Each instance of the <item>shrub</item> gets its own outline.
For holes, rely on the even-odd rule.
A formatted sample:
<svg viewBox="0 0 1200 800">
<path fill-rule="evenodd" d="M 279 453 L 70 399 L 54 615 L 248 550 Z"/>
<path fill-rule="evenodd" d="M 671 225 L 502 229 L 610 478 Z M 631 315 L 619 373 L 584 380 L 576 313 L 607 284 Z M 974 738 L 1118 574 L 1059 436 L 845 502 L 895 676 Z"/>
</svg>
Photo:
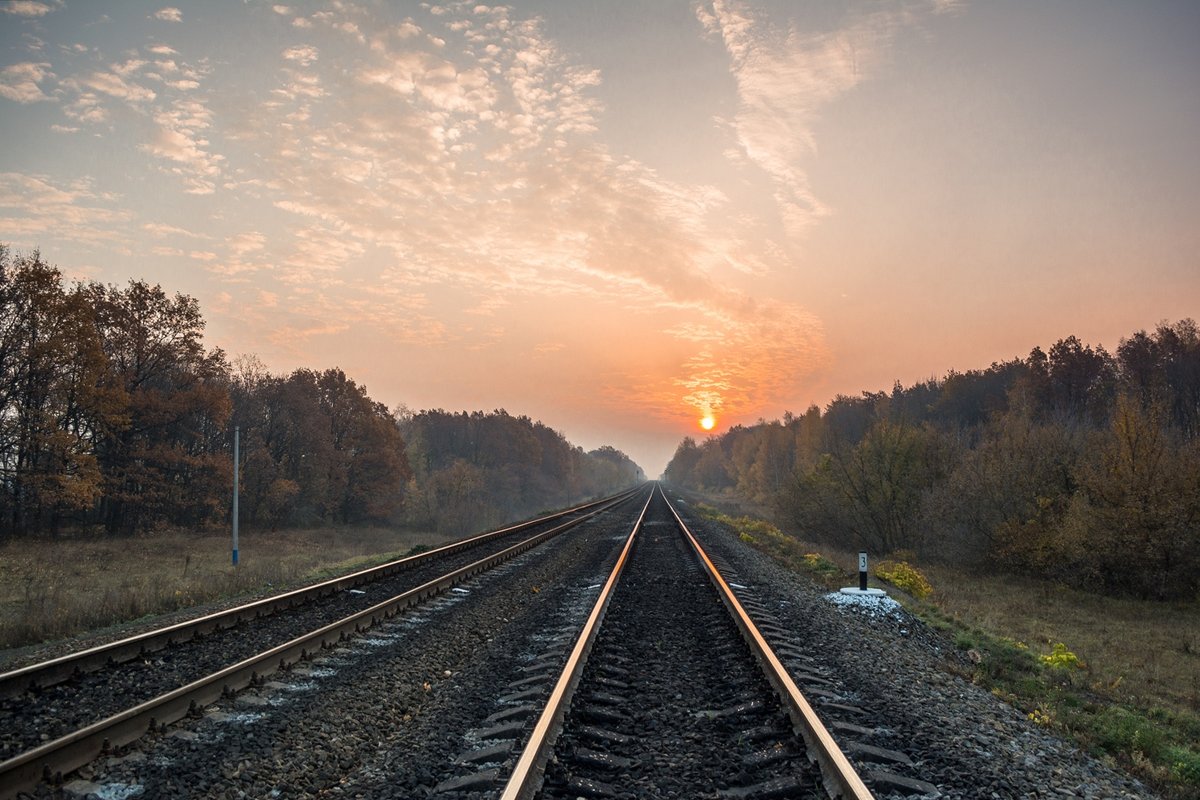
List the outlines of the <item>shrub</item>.
<svg viewBox="0 0 1200 800">
<path fill-rule="evenodd" d="M 806 553 L 803 557 L 805 565 L 812 571 L 821 575 L 828 576 L 841 576 L 843 573 L 840 567 L 820 554 L 818 553 Z"/>
<path fill-rule="evenodd" d="M 1171 770 L 1176 779 L 1182 782 L 1196 786 L 1200 786 L 1200 753 L 1184 747 L 1172 747 L 1168 754 L 1171 765 Z"/>
<path fill-rule="evenodd" d="M 1052 712 L 1043 706 L 1039 706 L 1026 716 L 1036 724 L 1043 726 L 1048 726 L 1052 724 L 1054 720 Z"/>
<path fill-rule="evenodd" d="M 874 571 L 877 578 L 885 581 L 919 599 L 924 599 L 933 593 L 933 588 L 924 575 L 916 568 L 904 561 L 894 561 L 886 560 L 877 564 Z"/>
<path fill-rule="evenodd" d="M 1086 665 L 1072 652 L 1067 649 L 1064 643 L 1061 642 L 1054 644 L 1052 653 L 1040 656 L 1040 661 L 1047 666 L 1058 669 L 1065 669 L 1071 667 L 1081 669 L 1085 669 Z"/>
<path fill-rule="evenodd" d="M 1166 742 L 1165 731 L 1138 712 L 1118 706 L 1112 706 L 1099 710 L 1087 720 L 1078 720 L 1088 728 L 1098 746 L 1107 752 L 1124 753 L 1136 758 L 1135 754 L 1160 762 L 1165 754 Z"/>
</svg>

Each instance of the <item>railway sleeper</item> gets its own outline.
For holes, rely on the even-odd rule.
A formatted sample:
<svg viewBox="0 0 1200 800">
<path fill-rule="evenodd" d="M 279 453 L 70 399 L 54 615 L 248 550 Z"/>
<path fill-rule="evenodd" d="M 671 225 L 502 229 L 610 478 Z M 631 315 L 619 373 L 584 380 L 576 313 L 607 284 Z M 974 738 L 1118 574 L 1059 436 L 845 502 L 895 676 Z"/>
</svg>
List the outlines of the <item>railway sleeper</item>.
<svg viewBox="0 0 1200 800">
<path fill-rule="evenodd" d="M 815 784 L 796 776 L 786 776 L 768 780 L 754 785 L 724 789 L 719 791 L 719 796 L 724 800 L 780 800 L 784 798 L 798 797 L 811 795 L 816 788 Z"/>
</svg>

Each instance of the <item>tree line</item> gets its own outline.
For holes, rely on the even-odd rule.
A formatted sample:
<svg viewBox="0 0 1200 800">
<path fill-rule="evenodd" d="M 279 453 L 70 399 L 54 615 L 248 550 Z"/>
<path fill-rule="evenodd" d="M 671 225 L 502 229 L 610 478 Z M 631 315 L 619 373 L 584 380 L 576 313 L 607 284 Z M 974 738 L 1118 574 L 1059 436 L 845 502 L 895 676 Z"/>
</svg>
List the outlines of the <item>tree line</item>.
<svg viewBox="0 0 1200 800">
<path fill-rule="evenodd" d="M 453 532 L 494 524 L 630 485 L 642 477 L 638 466 L 610 446 L 586 453 L 543 424 L 501 411 L 452 414 L 442 411 L 392 412 L 337 368 L 272 375 L 253 357 L 228 358 L 222 350 L 203 345 L 204 322 L 197 300 L 135 279 L 123 288 L 91 282 L 66 285 L 60 271 L 42 260 L 40 254 L 16 255 L 0 244 L 0 535 L 19 536 L 85 528 L 123 535 L 167 526 L 194 527 L 227 523 L 231 511 L 233 430 L 240 432 L 240 516 L 243 524 L 275 527 L 368 523 L 426 525 Z"/>
<path fill-rule="evenodd" d="M 1068 581 L 1102 592 L 1161 599 L 1194 599 L 1200 591 L 1200 329 L 1188 319 L 1123 338 L 1114 354 L 1070 336 L 1024 357 L 883 392 L 837 397 L 823 410 L 813 406 L 801 415 L 786 414 L 782 420 L 737 427 L 699 443 L 689 437 L 680 444 L 664 475 L 668 482 L 694 490 L 729 493 L 774 509 L 780 519 L 814 541 L 886 554 L 907 551 L 924 558 Z"/>
</svg>

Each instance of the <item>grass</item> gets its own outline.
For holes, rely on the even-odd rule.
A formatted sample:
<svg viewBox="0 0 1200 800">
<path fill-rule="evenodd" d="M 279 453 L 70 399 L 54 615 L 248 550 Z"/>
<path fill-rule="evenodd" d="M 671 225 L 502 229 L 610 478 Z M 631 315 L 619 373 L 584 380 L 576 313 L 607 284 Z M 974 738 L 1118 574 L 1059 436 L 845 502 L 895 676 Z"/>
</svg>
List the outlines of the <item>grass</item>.
<svg viewBox="0 0 1200 800">
<path fill-rule="evenodd" d="M 1013 576 L 972 574 L 944 566 L 917 565 L 932 591 L 923 600 L 892 587 L 888 590 L 932 626 L 943 631 L 968 657 L 969 668 L 956 667 L 963 675 L 1025 713 L 1031 721 L 1075 740 L 1085 749 L 1122 765 L 1173 800 L 1200 800 L 1200 602 L 1169 604 L 1100 596 L 1081 590 Z M 827 588 L 849 585 L 857 571 L 857 554 L 804 542 L 752 517 L 726 515 L 702 503 L 693 506 L 705 516 L 730 526 L 741 538 L 795 571 L 806 572 Z M 897 561 L 913 561 L 911 554 L 896 554 Z"/>
<path fill-rule="evenodd" d="M 922 610 L 927 619 L 957 632 L 960 648 L 982 647 L 983 658 L 971 677 L 1028 714 L 1032 720 L 1068 735 L 1093 752 L 1106 754 L 1157 787 L 1169 798 L 1200 799 L 1200 614 L 1200 603 L 1170 604 L 1098 596 L 1078 589 L 1004 575 L 966 575 L 941 567 L 926 570 L 940 590 L 935 603 Z"/>
<path fill-rule="evenodd" d="M 231 566 L 229 533 L 166 532 L 127 538 L 82 535 L 14 540 L 0 543 L 0 651 L 34 644 L 227 598 L 288 588 L 343 574 L 441 543 L 447 538 L 436 534 L 373 528 L 268 531 L 244 531 L 239 541 L 239 567 Z"/>
</svg>

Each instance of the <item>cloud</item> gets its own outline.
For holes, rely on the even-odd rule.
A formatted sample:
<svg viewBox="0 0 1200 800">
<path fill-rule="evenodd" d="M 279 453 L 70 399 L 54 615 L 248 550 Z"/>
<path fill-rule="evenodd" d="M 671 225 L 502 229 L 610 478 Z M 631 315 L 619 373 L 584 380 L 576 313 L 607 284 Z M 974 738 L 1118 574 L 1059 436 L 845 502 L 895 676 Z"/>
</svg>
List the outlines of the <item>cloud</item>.
<svg viewBox="0 0 1200 800">
<path fill-rule="evenodd" d="M 5 238 L 14 244 L 35 247 L 51 242 L 57 245 L 74 242 L 91 245 L 102 243 L 119 251 L 127 251 L 129 239 L 125 226 L 133 216 L 121 207 L 120 198 L 96 190 L 90 179 L 81 179 L 59 182 L 45 174 L 0 173 L 0 230 L 5 230 Z"/>
<path fill-rule="evenodd" d="M 105 121 L 108 117 L 108 112 L 101 106 L 99 98 L 92 92 L 83 92 L 70 103 L 64 107 L 63 112 L 70 118 L 78 122 L 93 124 Z"/>
<path fill-rule="evenodd" d="M 315 47 L 308 45 L 290 47 L 283 51 L 283 59 L 297 62 L 306 67 L 311 65 L 317 61 L 319 56 L 319 51 Z"/>
<path fill-rule="evenodd" d="M 655 408 L 698 402 L 721 405 L 761 402 L 774 381 L 794 381 L 820 364 L 821 334 L 814 318 L 785 303 L 757 303 L 714 276 L 720 269 L 765 274 L 777 257 L 742 237 L 758 233 L 743 220 L 729 220 L 729 199 L 714 187 L 672 183 L 636 161 L 609 152 L 596 138 L 602 107 L 594 93 L 602 78 L 596 70 L 570 62 L 535 20 L 515 19 L 504 6 L 481 10 L 462 4 L 448 7 L 426 26 L 409 19 L 390 27 L 362 24 L 352 27 L 330 10 L 315 17 L 343 43 L 322 42 L 321 52 L 337 53 L 339 72 L 315 71 L 320 53 L 311 44 L 289 47 L 271 100 L 249 124 L 248 138 L 265 161 L 260 170 L 277 178 L 274 206 L 295 216 L 289 237 L 267 243 L 257 260 L 271 258 L 280 293 L 315 317 L 376 325 L 404 337 L 455 336 L 453 325 L 406 324 L 401 313 L 380 307 L 379 286 L 390 287 L 399 302 L 433 284 L 462 294 L 460 337 L 473 329 L 466 320 L 509 313 L 500 297 L 519 296 L 610 303 L 675 322 L 659 333 L 687 350 L 722 342 L 737 342 L 737 391 L 707 362 L 681 360 L 682 375 L 655 378 Z M 240 276 L 242 258 L 233 254 L 221 268 Z M 795 354 L 786 369 L 772 347 Z M 475 347 L 495 340 L 476 332 L 469 335 Z M 365 28 L 376 32 L 363 48 L 358 35 Z M 759 318 L 765 312 L 778 322 L 767 330 Z M 755 336 L 765 332 L 771 344 L 756 344 Z"/>
<path fill-rule="evenodd" d="M 728 410 L 743 414 L 749 409 L 760 409 L 792 399 L 801 380 L 826 365 L 829 358 L 824 346 L 822 326 L 815 317 L 780 303 L 765 301 L 759 314 L 725 330 L 721 340 L 707 342 L 686 362 L 682 377 L 676 378 L 675 385 L 683 394 L 682 400 L 701 414 L 720 414 Z M 663 404 L 672 413 L 676 406 Z"/>
<path fill-rule="evenodd" d="M 81 91 L 85 88 L 94 90 L 122 100 L 133 105 L 146 103 L 154 100 L 157 96 L 154 91 L 138 84 L 126 81 L 122 76 L 114 72 L 94 72 L 89 75 L 79 78 L 68 79 L 65 84 Z"/>
<path fill-rule="evenodd" d="M 275 333 L 280 348 L 304 348 L 303 342 L 368 327 L 390 342 L 466 349 L 496 347 L 520 333 L 524 352 L 581 364 L 570 338 L 548 342 L 523 328 L 526 303 L 586 310 L 605 305 L 648 340 L 677 354 L 673 374 L 613 364 L 612 382 L 644 386 L 648 415 L 689 404 L 740 409 L 821 364 L 821 327 L 795 305 L 760 300 L 730 287 L 729 274 L 767 275 L 787 257 L 762 246 L 763 223 L 733 215 L 729 198 L 716 187 L 668 180 L 646 165 L 608 149 L 601 136 L 600 72 L 562 52 L 537 18 L 523 18 L 507 7 L 457 3 L 381 25 L 374 9 L 340 1 L 313 15 L 312 42 L 282 46 L 278 71 L 264 76 L 270 93 L 226 97 L 219 110 L 208 106 L 208 76 L 223 64 L 188 64 L 168 44 L 145 44 L 114 61 L 86 60 L 88 67 L 61 81 L 42 62 L 13 65 L 0 73 L 0 93 L 19 102 L 58 100 L 70 124 L 53 128 L 62 134 L 103 123 L 95 134 L 122 136 L 192 195 L 224 192 L 234 210 L 244 201 L 268 205 L 273 215 L 209 238 L 159 219 L 134 227 L 154 254 L 201 270 L 271 301 L 236 322 Z M 87 182 L 56 182 L 42 175 L 0 176 L 0 227 L 35 245 L 44 236 L 127 248 L 131 215 Z M 286 33 L 292 12 L 275 11 L 271 23 Z M 630 403 L 597 391 L 595 403 Z"/>
<path fill-rule="evenodd" d="M 189 194 L 212 194 L 215 190 L 225 156 L 214 151 L 208 137 L 212 127 L 212 114 L 196 91 L 211 68 L 203 61 L 197 66 L 168 59 L 160 59 L 152 63 L 138 57 L 109 65 L 111 71 L 95 71 L 63 80 L 60 86 L 76 94 L 64 100 L 64 114 L 76 123 L 93 125 L 101 123 L 132 123 L 124 134 L 133 136 L 137 148 L 169 164 L 162 169 L 167 173 L 178 176 Z M 106 105 L 106 98 L 114 98 L 127 104 L 134 114 L 122 117 Z M 148 49 L 156 55 L 168 56 L 176 52 L 166 45 L 153 45 Z M 139 82 L 136 78 L 160 82 L 158 93 Z"/>
<path fill-rule="evenodd" d="M 0 5 L 0 11 L 11 15 L 28 17 L 33 18 L 40 17 L 50 13 L 53 9 L 49 4 L 32 0 L 9 0 Z"/>
<path fill-rule="evenodd" d="M 207 238 L 205 235 L 196 233 L 179 227 L 161 223 L 146 223 L 141 226 L 143 230 L 156 238 L 164 238 L 168 236 L 181 236 L 189 238 L 202 239 Z"/>
<path fill-rule="evenodd" d="M 182 13 L 180 9 L 175 7 L 165 7 L 154 13 L 153 18 L 163 21 L 176 23 L 182 21 Z"/>
<path fill-rule="evenodd" d="M 266 242 L 266 235 L 256 231 L 239 234 L 230 239 L 228 249 L 235 255 L 241 257 L 253 253 L 262 251 Z"/>
<path fill-rule="evenodd" d="M 149 62 L 142 59 L 129 59 L 123 62 L 110 65 L 112 72 L 121 77 L 124 78 L 138 71 Z"/>
<path fill-rule="evenodd" d="M 48 78 L 55 78 L 54 74 L 50 71 L 50 64 L 43 63 L 24 62 L 7 66 L 0 70 L 0 96 L 12 101 L 25 104 L 51 100 L 38 85 Z"/>
<path fill-rule="evenodd" d="M 950 9 L 952 4 L 886 4 L 869 14 L 854 17 L 837 29 L 820 32 L 802 31 L 793 26 L 781 29 L 768 24 L 742 0 L 713 0 L 696 6 L 696 15 L 706 32 L 724 43 L 738 91 L 738 111 L 730 123 L 737 143 L 736 160 L 743 158 L 760 168 L 771 179 L 776 203 L 786 230 L 795 239 L 803 234 L 806 228 L 830 212 L 813 192 L 803 163 L 818 153 L 814 127 L 823 108 L 870 77 L 887 58 L 897 27 L 911 22 L 915 11 L 926 8 L 936 13 Z"/>
<path fill-rule="evenodd" d="M 235 280 L 244 281 L 246 275 L 269 268 L 270 265 L 263 261 L 267 237 L 259 231 L 249 231 L 229 237 L 226 242 L 225 256 L 214 258 L 208 267 L 210 272 Z"/>
<path fill-rule="evenodd" d="M 181 177 L 186 187 L 185 192 L 192 194 L 212 194 L 215 190 L 215 182 L 220 174 L 220 165 L 226 158 L 222 155 L 212 152 L 205 134 L 211 123 L 211 114 L 204 104 L 196 100 L 182 100 L 174 103 L 170 109 L 158 112 L 154 116 L 156 131 L 150 141 L 140 145 L 141 149 L 157 157 L 175 163 L 168 171 Z"/>
</svg>

